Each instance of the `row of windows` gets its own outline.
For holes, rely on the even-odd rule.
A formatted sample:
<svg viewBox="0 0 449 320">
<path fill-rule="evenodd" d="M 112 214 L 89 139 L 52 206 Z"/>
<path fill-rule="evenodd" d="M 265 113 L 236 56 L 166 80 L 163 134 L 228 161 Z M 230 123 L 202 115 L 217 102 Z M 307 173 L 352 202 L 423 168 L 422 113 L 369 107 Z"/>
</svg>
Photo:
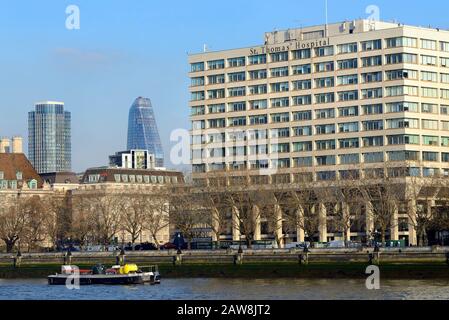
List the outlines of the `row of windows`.
<svg viewBox="0 0 449 320">
<path fill-rule="evenodd" d="M 294 174 L 291 178 L 289 174 L 282 174 L 273 176 L 274 183 L 289 183 L 293 182 L 298 183 L 315 181 L 330 181 L 338 179 L 345 180 L 360 179 L 363 172 L 363 178 L 380 178 L 385 176 L 394 177 L 428 177 L 440 175 L 449 176 L 449 169 L 430 168 L 426 167 L 422 168 L 418 167 L 409 167 L 405 168 L 397 167 L 395 168 L 389 168 L 386 170 L 383 168 L 376 168 L 360 170 L 319 171 L 315 174 L 311 172 L 299 173 Z M 268 184 L 268 176 L 258 176 L 250 176 L 252 183 L 257 184 Z M 231 170 L 242 170 L 246 169 L 243 164 L 237 163 L 235 164 L 229 164 L 228 168 Z M 210 171 L 217 170 L 223 170 L 227 168 L 224 164 L 210 167 Z M 199 166 L 194 166 L 194 172 L 206 172 L 204 166 L 197 165 Z M 247 177 L 232 177 L 231 179 L 237 180 L 241 184 Z M 194 183 L 201 184 L 205 183 L 200 179 L 194 179 Z M 251 169 L 260 169 L 255 165 Z"/>
<path fill-rule="evenodd" d="M 358 106 L 350 106 L 335 108 L 318 109 L 314 111 L 316 115 L 315 119 L 342 117 L 355 117 L 361 115 L 369 116 L 387 113 L 400 113 L 404 112 L 449 115 L 449 105 L 442 105 L 427 103 L 407 102 L 402 101 L 383 104 L 373 104 Z M 194 116 L 207 114 L 217 114 L 229 112 L 239 112 L 251 110 L 264 110 L 270 108 L 290 107 L 290 97 L 268 99 L 247 101 L 228 103 L 226 109 L 226 104 L 214 104 L 206 106 L 195 106 L 191 108 L 191 115 Z M 312 110 L 296 113 L 301 120 L 312 120 Z M 300 104 L 303 105 L 305 100 L 311 100 L 310 96 L 307 98 L 303 98 Z M 267 115 L 256 115 L 249 118 L 262 116 L 267 117 Z M 299 105 L 297 98 L 293 105 Z"/>
<path fill-rule="evenodd" d="M 344 133 L 366 131 L 375 131 L 387 129 L 414 129 L 437 130 L 449 131 L 449 121 L 428 119 L 404 118 L 395 118 L 383 120 L 370 120 L 359 122 L 355 122 L 320 124 L 314 126 L 316 135 L 325 134 Z M 208 128 L 217 128 L 236 127 L 250 125 L 265 125 L 269 123 L 284 123 L 306 121 L 312 121 L 312 111 L 301 111 L 299 112 L 293 112 L 279 113 L 267 115 L 261 115 L 246 117 L 247 116 L 240 117 L 212 119 L 207 120 Z M 192 122 L 192 130 L 199 130 L 206 129 L 206 120 L 197 120 Z M 323 117 L 330 113 L 324 112 L 319 115 Z"/>
<path fill-rule="evenodd" d="M 0 177 L 0 190 L 4 190 L 9 189 L 15 190 L 17 189 L 19 185 L 19 181 L 15 180 L 4 180 L 3 177 Z M 28 182 L 27 185 L 28 188 L 34 190 L 38 188 L 38 185 L 37 181 L 33 179 Z M 17 179 L 20 180 L 22 179 Z"/>
<path fill-rule="evenodd" d="M 115 174 L 114 179 L 116 183 L 135 183 L 156 184 L 171 183 L 176 184 L 178 181 L 176 176 L 172 177 L 168 176 L 159 176 L 137 175 Z M 92 174 L 88 175 L 86 183 L 95 183 L 102 182 L 104 178 L 99 174 Z"/>
<path fill-rule="evenodd" d="M 341 54 L 356 53 L 360 50 L 364 52 L 378 50 L 382 49 L 382 39 L 377 39 L 358 43 L 356 42 L 338 45 L 336 47 L 332 46 L 320 47 L 313 50 L 309 49 L 295 50 L 290 53 L 287 51 L 273 53 L 269 54 L 270 62 L 279 62 L 292 60 L 311 59 L 313 51 L 315 57 L 319 57 L 332 56 L 336 54 Z M 213 60 L 206 63 L 203 62 L 191 63 L 191 72 L 196 72 L 208 70 L 213 70 L 224 69 L 226 65 L 230 68 L 235 67 L 241 67 L 247 65 L 254 65 L 267 64 L 269 55 L 265 54 L 246 57 L 241 57 Z M 418 48 L 418 38 L 403 37 L 390 38 L 385 40 L 385 48 L 391 48 L 403 47 Z M 449 42 L 439 41 L 438 47 L 438 41 L 427 39 L 421 39 L 419 48 L 436 51 L 438 49 L 444 52 L 449 52 Z"/>
<path fill-rule="evenodd" d="M 298 157 L 294 158 L 267 159 L 244 161 L 236 161 L 246 168 L 249 163 L 251 169 L 269 168 L 274 169 L 280 169 L 304 167 L 346 165 L 355 165 L 363 163 L 368 164 L 382 163 L 386 161 L 395 162 L 411 161 L 436 162 L 449 163 L 449 153 L 444 153 L 425 151 L 421 152 L 417 151 L 386 151 L 388 152 L 356 153 L 352 154 L 330 155 Z M 203 160 L 207 158 L 225 158 L 223 154 L 210 152 L 209 156 L 192 153 L 192 158 L 194 161 Z M 215 170 L 222 170 L 225 166 L 225 162 L 214 163 L 208 165 L 213 167 L 219 165 L 220 169 Z"/>
<path fill-rule="evenodd" d="M 384 97 L 410 96 L 439 99 L 438 98 L 449 100 L 449 89 L 441 89 L 430 87 L 406 86 L 389 86 L 391 87 L 366 88 L 368 89 L 341 91 L 337 92 L 326 92 L 313 95 L 315 104 L 332 103 L 338 101 L 353 101 L 361 99 L 376 99 Z M 279 93 L 293 91 L 300 86 L 305 86 L 307 85 L 296 81 L 292 87 L 289 82 L 281 82 L 279 83 L 274 83 L 269 86 L 265 84 L 245 87 L 237 87 L 225 89 L 207 90 L 207 100 L 212 100 L 236 97 L 240 97 L 268 94 L 268 89 L 270 89 L 270 93 Z M 305 105 L 312 104 L 312 95 L 304 95 L 302 96 L 296 96 L 292 97 L 292 105 Z M 206 100 L 206 91 L 196 91 L 191 94 L 191 101 L 201 101 Z"/>
<path fill-rule="evenodd" d="M 329 87 L 370 83 L 386 81 L 403 80 L 418 80 L 432 82 L 439 82 L 449 84 L 449 73 L 441 73 L 429 71 L 421 71 L 406 69 L 399 69 L 395 70 L 388 70 L 383 73 L 382 71 L 362 73 L 361 75 L 355 74 L 344 75 L 335 77 L 325 77 L 312 80 L 306 79 L 291 81 L 292 90 L 305 90 L 315 88 L 325 88 Z M 248 71 L 249 80 L 268 79 L 268 74 L 267 70 L 258 70 L 256 71 Z M 286 77 L 290 75 L 288 67 L 271 69 L 269 75 L 274 78 Z M 228 82 L 230 83 L 246 81 L 246 72 L 240 72 L 238 73 L 228 74 Z M 221 84 L 225 83 L 225 75 L 215 75 L 208 77 L 209 84 Z M 201 77 L 191 78 L 192 83 L 192 87 L 205 86 L 205 78 Z M 303 65 L 300 70 L 302 74 L 310 74 L 310 65 L 306 69 Z M 293 67 L 291 71 L 298 75 L 298 70 Z"/>
</svg>

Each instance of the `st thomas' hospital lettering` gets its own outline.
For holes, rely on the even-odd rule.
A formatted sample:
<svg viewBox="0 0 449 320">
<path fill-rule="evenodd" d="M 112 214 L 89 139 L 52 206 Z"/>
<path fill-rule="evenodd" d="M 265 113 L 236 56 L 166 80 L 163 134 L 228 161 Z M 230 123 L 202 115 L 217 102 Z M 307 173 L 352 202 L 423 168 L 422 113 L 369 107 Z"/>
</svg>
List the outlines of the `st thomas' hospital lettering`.
<svg viewBox="0 0 449 320">
<path fill-rule="evenodd" d="M 275 53 L 293 50 L 307 49 L 311 49 L 316 48 L 327 46 L 330 44 L 329 39 L 323 39 L 319 40 L 307 42 L 303 42 L 299 41 L 279 46 L 265 46 L 258 48 L 250 48 L 250 55 L 254 55 L 270 53 Z"/>
</svg>

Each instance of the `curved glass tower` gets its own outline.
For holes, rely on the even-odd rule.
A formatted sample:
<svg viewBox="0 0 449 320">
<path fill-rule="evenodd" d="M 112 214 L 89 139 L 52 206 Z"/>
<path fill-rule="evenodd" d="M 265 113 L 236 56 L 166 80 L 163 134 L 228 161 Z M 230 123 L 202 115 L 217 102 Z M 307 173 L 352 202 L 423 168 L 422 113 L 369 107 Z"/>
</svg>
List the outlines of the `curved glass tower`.
<svg viewBox="0 0 449 320">
<path fill-rule="evenodd" d="M 154 113 L 150 99 L 140 97 L 136 99 L 131 107 L 129 114 L 127 149 L 130 150 L 147 150 L 155 156 L 156 164 L 157 167 L 164 167 L 164 154 L 158 130 Z"/>
</svg>

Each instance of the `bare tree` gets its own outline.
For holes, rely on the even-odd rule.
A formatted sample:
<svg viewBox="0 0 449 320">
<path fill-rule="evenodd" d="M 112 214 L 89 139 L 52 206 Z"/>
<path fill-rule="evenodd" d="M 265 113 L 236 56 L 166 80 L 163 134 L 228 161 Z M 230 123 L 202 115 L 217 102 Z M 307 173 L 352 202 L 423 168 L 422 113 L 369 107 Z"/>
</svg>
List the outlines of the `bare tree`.
<svg viewBox="0 0 449 320">
<path fill-rule="evenodd" d="M 146 215 L 148 196 L 140 192 L 141 193 L 129 194 L 125 194 L 121 196 L 117 200 L 117 204 L 119 207 L 120 225 L 120 229 L 125 232 L 130 236 L 132 247 L 134 251 L 134 245 L 141 235 L 144 227 L 144 223 Z"/>
<path fill-rule="evenodd" d="M 25 236 L 28 219 L 28 215 L 26 209 L 25 204 L 27 200 L 22 197 L 18 197 L 11 202 L 5 203 L 0 207 L 0 239 L 4 242 L 6 246 L 6 250 L 8 253 L 12 252 L 17 242 Z"/>
<path fill-rule="evenodd" d="M 160 248 L 159 242 L 160 232 L 169 227 L 170 201 L 170 196 L 169 191 L 165 189 L 156 191 L 153 195 L 145 197 L 145 205 L 144 228 L 148 231 L 156 246 Z"/>
<path fill-rule="evenodd" d="M 94 232 L 94 221 L 95 217 L 91 199 L 86 194 L 80 194 L 82 195 L 77 195 L 72 198 L 72 217 L 71 226 L 69 234 L 73 239 L 78 241 L 80 245 L 81 249 L 88 244 L 89 239 L 93 238 Z"/>
</svg>

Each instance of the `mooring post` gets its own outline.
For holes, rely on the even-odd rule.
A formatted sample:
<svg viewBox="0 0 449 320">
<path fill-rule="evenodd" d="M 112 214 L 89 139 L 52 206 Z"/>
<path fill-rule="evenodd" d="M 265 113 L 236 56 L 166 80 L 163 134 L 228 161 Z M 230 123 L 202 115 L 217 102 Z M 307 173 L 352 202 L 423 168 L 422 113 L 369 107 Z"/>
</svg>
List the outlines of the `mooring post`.
<svg viewBox="0 0 449 320">
<path fill-rule="evenodd" d="M 304 265 L 308 265 L 309 263 L 309 255 L 310 251 L 307 245 L 304 248 L 303 252 L 305 257 L 304 263 L 306 264 Z"/>
<path fill-rule="evenodd" d="M 375 264 L 378 265 L 380 264 L 380 249 L 378 245 L 376 243 L 374 250 L 375 260 Z"/>
<path fill-rule="evenodd" d="M 118 257 L 119 257 L 119 265 L 123 266 L 124 264 L 125 266 L 125 262 L 126 254 L 124 248 L 122 248 Z"/>
</svg>

